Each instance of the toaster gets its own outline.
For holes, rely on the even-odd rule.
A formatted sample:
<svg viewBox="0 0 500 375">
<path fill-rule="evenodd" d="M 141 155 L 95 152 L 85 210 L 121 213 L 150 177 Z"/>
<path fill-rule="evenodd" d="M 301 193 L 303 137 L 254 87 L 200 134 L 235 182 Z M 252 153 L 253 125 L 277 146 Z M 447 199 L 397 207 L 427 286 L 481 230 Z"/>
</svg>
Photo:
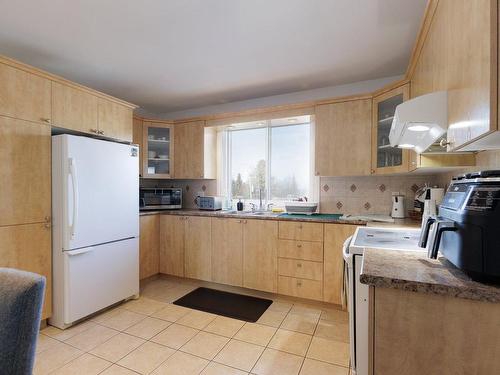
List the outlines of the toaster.
<svg viewBox="0 0 500 375">
<path fill-rule="evenodd" d="M 196 203 L 199 209 L 202 210 L 211 210 L 213 211 L 218 210 L 222 210 L 223 198 L 224 197 L 212 196 L 198 196 L 196 199 Z"/>
</svg>

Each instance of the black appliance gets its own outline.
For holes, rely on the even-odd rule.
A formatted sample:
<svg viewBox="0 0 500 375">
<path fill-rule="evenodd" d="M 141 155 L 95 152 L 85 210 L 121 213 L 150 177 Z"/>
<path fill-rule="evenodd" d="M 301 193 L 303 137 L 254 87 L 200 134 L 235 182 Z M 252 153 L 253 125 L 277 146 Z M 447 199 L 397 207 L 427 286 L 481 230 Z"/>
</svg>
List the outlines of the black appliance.
<svg viewBox="0 0 500 375">
<path fill-rule="evenodd" d="M 500 283 L 500 170 L 492 170 L 471 173 L 453 178 L 449 187 L 439 207 L 439 216 L 430 216 L 423 226 L 419 246 L 428 248 L 428 254 L 430 258 L 436 259 L 439 251 L 452 263 L 470 276 L 474 280 L 487 282 Z"/>
<path fill-rule="evenodd" d="M 139 201 L 139 207 L 141 211 L 148 210 L 157 210 L 174 209 L 178 209 L 182 208 L 182 188 L 140 188 Z"/>
</svg>

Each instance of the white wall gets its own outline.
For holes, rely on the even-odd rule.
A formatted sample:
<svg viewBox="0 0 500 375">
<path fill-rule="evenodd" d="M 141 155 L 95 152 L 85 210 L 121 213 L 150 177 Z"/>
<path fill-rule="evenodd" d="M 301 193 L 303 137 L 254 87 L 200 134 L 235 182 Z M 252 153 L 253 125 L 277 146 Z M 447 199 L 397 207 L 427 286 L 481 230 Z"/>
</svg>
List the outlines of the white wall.
<svg viewBox="0 0 500 375">
<path fill-rule="evenodd" d="M 364 81 L 348 84 L 301 91 L 285 94 L 259 98 L 236 102 L 220 104 L 175 112 L 156 114 L 147 112 L 140 109 L 136 110 L 137 114 L 146 118 L 165 119 L 170 119 L 174 120 L 199 116 L 230 112 L 234 112 L 280 105 L 293 104 L 315 100 L 319 100 L 345 96 L 369 93 L 385 86 L 402 78 L 402 76 L 391 76 L 372 80 Z"/>
</svg>

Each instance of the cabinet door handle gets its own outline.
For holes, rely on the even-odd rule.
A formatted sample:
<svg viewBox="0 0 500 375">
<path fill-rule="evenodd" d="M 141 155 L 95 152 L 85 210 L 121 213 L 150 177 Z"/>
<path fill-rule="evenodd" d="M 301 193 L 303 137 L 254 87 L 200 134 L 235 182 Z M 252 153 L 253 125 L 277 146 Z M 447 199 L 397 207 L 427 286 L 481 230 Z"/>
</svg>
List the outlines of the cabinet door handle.
<svg viewBox="0 0 500 375">
<path fill-rule="evenodd" d="M 104 131 L 103 130 L 99 130 L 98 133 L 99 134 L 104 135 Z"/>
<path fill-rule="evenodd" d="M 297 263 L 297 268 L 301 268 L 302 266 L 302 264 L 301 263 Z"/>
<path fill-rule="evenodd" d="M 302 224 L 299 224 L 298 228 L 300 229 L 304 228 L 302 226 Z"/>
<path fill-rule="evenodd" d="M 51 123 L 51 119 L 49 118 L 41 118 L 41 121 L 49 124 Z"/>
<path fill-rule="evenodd" d="M 298 249 L 299 248 L 302 248 L 302 244 L 297 244 Z"/>
<path fill-rule="evenodd" d="M 96 133 L 98 133 L 97 129 L 90 129 L 90 132 L 98 134 Z"/>
<path fill-rule="evenodd" d="M 298 280 L 297 279 L 296 285 L 299 287 L 303 286 L 302 285 L 302 281 Z"/>
</svg>

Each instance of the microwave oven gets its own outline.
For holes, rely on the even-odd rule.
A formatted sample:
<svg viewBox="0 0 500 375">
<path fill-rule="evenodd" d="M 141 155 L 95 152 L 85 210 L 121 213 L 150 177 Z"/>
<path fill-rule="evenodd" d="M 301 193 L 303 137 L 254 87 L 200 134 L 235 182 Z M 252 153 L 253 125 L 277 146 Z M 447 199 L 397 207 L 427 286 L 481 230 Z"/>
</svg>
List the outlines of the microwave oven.
<svg viewBox="0 0 500 375">
<path fill-rule="evenodd" d="M 139 206 L 140 210 L 159 210 L 178 209 L 182 208 L 182 188 L 140 188 L 139 201 Z"/>
</svg>

